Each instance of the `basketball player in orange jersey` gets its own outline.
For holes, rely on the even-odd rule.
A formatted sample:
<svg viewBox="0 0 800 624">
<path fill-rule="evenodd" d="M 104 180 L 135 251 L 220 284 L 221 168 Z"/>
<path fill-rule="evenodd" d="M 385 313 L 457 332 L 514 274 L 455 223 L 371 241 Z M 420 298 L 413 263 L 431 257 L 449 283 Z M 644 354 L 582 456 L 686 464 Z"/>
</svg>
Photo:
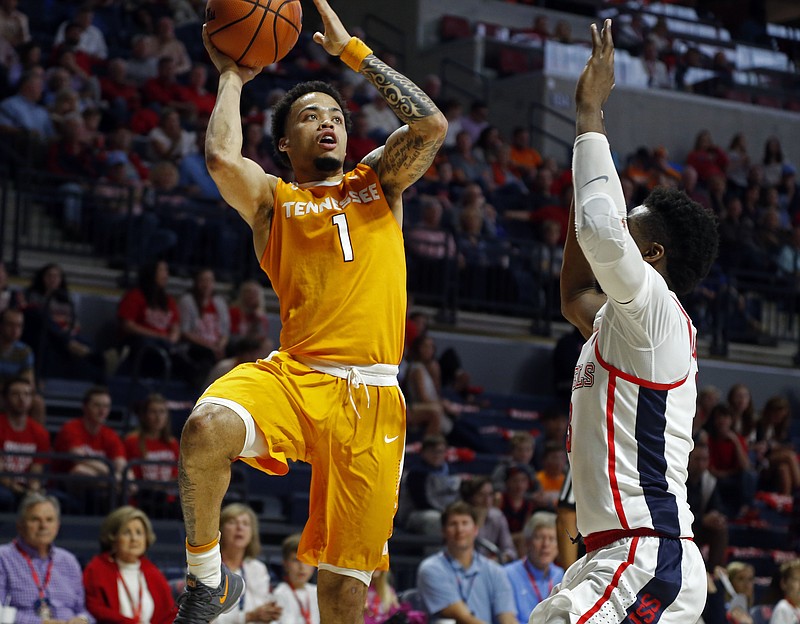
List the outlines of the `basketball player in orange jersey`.
<svg viewBox="0 0 800 624">
<path fill-rule="evenodd" d="M 206 165 L 224 198 L 252 228 L 255 251 L 281 302 L 281 349 L 253 363 L 243 364 L 212 384 L 200 397 L 182 432 L 179 482 L 187 537 L 188 582 L 175 622 L 200 624 L 236 607 L 245 583 L 221 565 L 218 543 L 220 505 L 229 483 L 231 462 L 238 458 L 270 474 L 286 474 L 288 460 L 302 460 L 313 464 L 309 517 L 298 550 L 299 560 L 318 566 L 318 597 L 322 624 L 360 624 L 372 571 L 388 567 L 387 541 L 391 534 L 404 453 L 405 405 L 396 379 L 404 341 L 406 271 L 402 233 L 402 192 L 426 172 L 444 139 L 447 126 L 444 116 L 421 89 L 372 54 L 364 43 L 350 36 L 326 0 L 314 0 L 325 27 L 313 40 L 371 82 L 405 124 L 350 172 L 343 172 L 349 115 L 339 94 L 325 82 L 303 83 L 292 89 L 275 107 L 273 129 L 276 150 L 290 163 L 295 179 L 290 183 L 265 173 L 256 163 L 242 157 L 241 87 L 259 72 L 239 66 L 215 49 L 204 31 L 204 43 L 220 75 L 218 97 L 206 134 Z"/>
</svg>

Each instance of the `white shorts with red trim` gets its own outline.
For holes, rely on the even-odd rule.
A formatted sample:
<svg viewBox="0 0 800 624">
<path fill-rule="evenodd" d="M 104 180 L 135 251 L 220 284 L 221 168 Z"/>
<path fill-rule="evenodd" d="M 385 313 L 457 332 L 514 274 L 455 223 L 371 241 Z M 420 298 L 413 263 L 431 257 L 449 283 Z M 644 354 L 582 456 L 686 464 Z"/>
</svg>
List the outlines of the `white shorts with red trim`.
<svg viewBox="0 0 800 624">
<path fill-rule="evenodd" d="M 616 541 L 581 558 L 567 570 L 561 583 L 554 587 L 549 597 L 536 606 L 530 616 L 529 624 L 687 624 L 694 624 L 699 619 L 706 602 L 707 583 L 704 563 L 698 547 L 690 540 L 653 537 L 630 537 Z"/>
</svg>

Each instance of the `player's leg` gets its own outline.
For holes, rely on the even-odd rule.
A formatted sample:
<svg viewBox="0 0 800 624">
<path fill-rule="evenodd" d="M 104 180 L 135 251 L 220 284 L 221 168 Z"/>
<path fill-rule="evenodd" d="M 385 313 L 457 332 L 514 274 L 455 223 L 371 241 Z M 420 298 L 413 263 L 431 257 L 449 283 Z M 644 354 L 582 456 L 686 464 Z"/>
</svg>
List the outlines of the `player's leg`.
<svg viewBox="0 0 800 624">
<path fill-rule="evenodd" d="M 181 503 L 188 544 L 198 546 L 211 542 L 218 537 L 221 504 L 230 482 L 231 463 L 241 452 L 245 443 L 246 430 L 242 419 L 227 407 L 207 403 L 199 405 L 193 410 L 184 427 L 180 441 L 180 458 L 179 481 Z"/>
<path fill-rule="evenodd" d="M 361 580 L 325 569 L 319 569 L 317 580 L 318 598 L 321 624 L 362 624 L 364 620 L 363 614 L 365 606 L 368 586 Z"/>
<path fill-rule="evenodd" d="M 184 427 L 181 437 L 179 472 L 179 488 L 187 539 L 187 587 L 179 602 L 179 610 L 175 624 L 205 624 L 235 607 L 244 589 L 244 580 L 223 567 L 219 547 L 219 520 L 221 504 L 230 482 L 231 463 L 242 451 L 246 438 L 246 427 L 241 417 L 227 407 L 211 404 L 199 404 L 192 412 Z"/>
<path fill-rule="evenodd" d="M 182 595 L 176 624 L 204 624 L 213 620 L 220 614 L 234 608 L 244 587 L 243 579 L 221 567 L 218 541 L 220 507 L 230 482 L 230 463 L 238 457 L 258 468 L 274 474 L 286 474 L 288 460 L 306 460 L 304 439 L 312 439 L 306 418 L 298 418 L 299 413 L 305 414 L 301 373 L 305 372 L 288 358 L 280 355 L 240 366 L 213 383 L 200 398 L 182 433 L 180 487 L 188 541 L 187 556 L 190 572 L 186 582 L 190 589 Z M 196 591 L 191 588 L 190 582 L 194 582 Z"/>
</svg>

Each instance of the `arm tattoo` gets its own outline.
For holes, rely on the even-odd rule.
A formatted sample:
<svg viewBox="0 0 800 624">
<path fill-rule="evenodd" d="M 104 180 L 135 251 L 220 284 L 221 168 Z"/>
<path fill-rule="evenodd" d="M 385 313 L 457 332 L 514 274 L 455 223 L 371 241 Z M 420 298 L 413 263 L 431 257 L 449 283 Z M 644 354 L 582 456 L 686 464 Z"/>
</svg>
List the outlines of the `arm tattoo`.
<svg viewBox="0 0 800 624">
<path fill-rule="evenodd" d="M 393 145 L 393 149 L 384 151 L 381 165 L 384 172 L 391 173 L 396 173 L 404 171 L 409 178 L 413 180 L 419 179 L 427 170 L 433 157 L 441 144 L 440 140 L 432 141 L 418 135 L 405 134 Z"/>
<path fill-rule="evenodd" d="M 360 71 L 378 90 L 393 111 L 404 123 L 411 124 L 415 121 L 429 116 L 435 113 L 438 109 L 426 93 L 404 75 L 389 66 L 375 56 L 370 54 L 365 60 Z"/>
</svg>

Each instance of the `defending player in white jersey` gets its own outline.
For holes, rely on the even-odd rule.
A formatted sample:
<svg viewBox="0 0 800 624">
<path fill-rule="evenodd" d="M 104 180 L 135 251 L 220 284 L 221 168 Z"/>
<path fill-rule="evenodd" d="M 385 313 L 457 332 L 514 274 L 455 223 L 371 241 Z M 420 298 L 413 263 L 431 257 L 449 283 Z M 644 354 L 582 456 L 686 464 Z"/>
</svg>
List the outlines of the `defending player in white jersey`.
<svg viewBox="0 0 800 624">
<path fill-rule="evenodd" d="M 583 536 L 588 553 L 568 569 L 561 584 L 531 612 L 530 624 L 585 624 L 634 623 L 693 624 L 701 614 L 706 599 L 706 574 L 702 556 L 691 538 L 692 516 L 687 503 L 685 485 L 696 394 L 696 331 L 675 295 L 690 292 L 709 270 L 718 249 L 715 217 L 678 190 L 657 189 L 629 215 L 605 134 L 602 107 L 614 84 L 614 52 L 609 19 L 600 33 L 592 24 L 592 54 L 576 86 L 576 137 L 573 164 L 575 198 L 561 276 L 562 313 L 587 339 L 575 369 L 567 443 L 570 456 L 578 529 Z"/>
</svg>

